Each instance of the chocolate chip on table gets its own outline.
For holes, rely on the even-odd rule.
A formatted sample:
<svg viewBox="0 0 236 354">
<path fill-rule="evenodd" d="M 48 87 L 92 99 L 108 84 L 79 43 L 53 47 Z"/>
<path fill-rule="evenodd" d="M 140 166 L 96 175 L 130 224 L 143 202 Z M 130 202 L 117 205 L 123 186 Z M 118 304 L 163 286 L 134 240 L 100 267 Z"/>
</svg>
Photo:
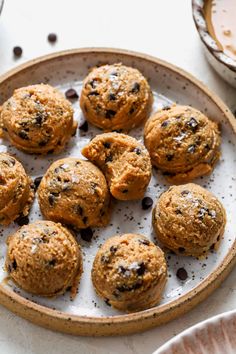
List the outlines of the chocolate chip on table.
<svg viewBox="0 0 236 354">
<path fill-rule="evenodd" d="M 187 271 L 183 268 L 179 268 L 176 273 L 176 275 L 180 280 L 185 281 L 188 277 Z"/>
<path fill-rule="evenodd" d="M 88 123 L 89 122 L 85 121 L 79 126 L 79 129 L 85 132 L 89 131 L 88 130 Z"/>
<path fill-rule="evenodd" d="M 47 35 L 49 36 L 47 37 L 49 42 L 51 43 L 55 43 L 57 40 L 57 35 L 55 33 L 51 33 Z"/>
<path fill-rule="evenodd" d="M 17 57 L 21 57 L 21 56 L 23 52 L 22 48 L 19 46 L 15 46 L 13 49 L 14 56 Z"/>
<path fill-rule="evenodd" d="M 40 177 L 36 177 L 34 180 L 34 190 L 36 191 L 37 190 L 42 179 L 42 176 L 38 176 Z"/>
<path fill-rule="evenodd" d="M 140 89 L 140 84 L 137 82 L 135 82 L 131 90 L 132 93 L 138 93 Z"/>
<path fill-rule="evenodd" d="M 65 92 L 65 95 L 68 100 L 69 99 L 78 99 L 79 96 L 76 90 L 72 88 L 71 88 L 69 89 Z"/>
<path fill-rule="evenodd" d="M 105 118 L 109 119 L 113 118 L 116 114 L 117 113 L 113 110 L 107 110 L 105 113 Z"/>
<path fill-rule="evenodd" d="M 15 223 L 16 223 L 20 226 L 27 225 L 29 224 L 29 220 L 28 216 L 20 215 L 19 217 L 15 219 Z"/>
<path fill-rule="evenodd" d="M 85 241 L 89 242 L 91 241 L 93 236 L 93 232 L 91 228 L 89 227 L 85 229 L 81 229 L 80 232 L 81 238 Z"/>
<path fill-rule="evenodd" d="M 138 155 L 140 155 L 142 151 L 141 150 L 141 149 L 137 147 L 135 148 L 134 148 L 133 152 L 134 152 Z"/>
<path fill-rule="evenodd" d="M 151 206 L 152 208 L 153 202 L 152 198 L 148 197 L 144 197 L 142 200 L 142 209 L 145 210 L 149 209 Z"/>
</svg>

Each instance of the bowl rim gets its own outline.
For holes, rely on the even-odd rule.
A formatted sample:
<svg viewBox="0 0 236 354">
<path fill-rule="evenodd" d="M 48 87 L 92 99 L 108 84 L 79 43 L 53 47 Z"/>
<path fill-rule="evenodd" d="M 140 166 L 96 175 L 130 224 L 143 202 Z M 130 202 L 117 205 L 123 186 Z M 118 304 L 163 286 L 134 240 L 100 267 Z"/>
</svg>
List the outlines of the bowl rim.
<svg viewBox="0 0 236 354">
<path fill-rule="evenodd" d="M 187 312 L 201 302 L 213 292 L 222 282 L 227 276 L 232 269 L 236 262 L 236 240 L 235 240 L 222 261 L 206 278 L 190 291 L 169 303 L 142 311 L 129 314 L 122 314 L 114 316 L 96 317 L 72 314 L 37 304 L 21 296 L 4 286 L 4 284 L 0 284 L 0 303 L 13 312 L 22 317 L 34 323 L 49 329 L 76 335 L 95 336 L 124 335 L 143 331 L 155 326 L 163 324 L 176 318 Z M 174 65 L 149 55 L 127 50 L 112 48 L 97 48 L 91 47 L 66 50 L 46 55 L 33 59 L 14 68 L 0 76 L 0 86 L 7 82 L 11 77 L 21 75 L 31 69 L 46 63 L 83 54 L 91 54 L 95 55 L 100 54 L 122 56 L 129 58 L 147 61 L 155 65 L 161 66 L 171 71 L 180 75 L 197 87 L 200 90 L 218 107 L 230 125 L 235 135 L 236 133 L 236 121 L 233 115 L 229 109 L 221 99 L 207 88 L 203 83 L 190 74 Z"/>
<path fill-rule="evenodd" d="M 235 72 L 236 72 L 236 60 L 233 59 L 223 52 L 221 48 L 220 48 L 215 40 L 210 34 L 208 30 L 207 21 L 206 23 L 203 7 L 204 9 L 205 2 L 208 0 L 192 0 L 192 14 L 196 28 L 199 34 L 201 40 L 216 60 L 222 64 L 226 66 L 231 70 Z"/>
<path fill-rule="evenodd" d="M 178 342 L 179 342 L 180 339 L 185 338 L 188 336 L 191 336 L 197 333 L 197 332 L 205 327 L 210 324 L 211 325 L 216 326 L 220 320 L 226 320 L 236 316 L 236 310 L 234 309 L 235 310 L 230 310 L 213 316 L 204 320 L 201 321 L 182 331 L 178 334 L 165 343 L 154 352 L 151 354 L 164 354 L 164 351 L 170 350 L 172 345 Z"/>
</svg>

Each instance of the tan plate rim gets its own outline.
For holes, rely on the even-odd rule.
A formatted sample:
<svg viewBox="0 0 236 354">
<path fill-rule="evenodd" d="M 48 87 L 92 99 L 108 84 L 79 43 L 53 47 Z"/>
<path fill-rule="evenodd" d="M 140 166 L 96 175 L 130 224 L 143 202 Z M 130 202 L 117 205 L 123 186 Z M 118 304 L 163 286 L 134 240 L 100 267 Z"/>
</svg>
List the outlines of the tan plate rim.
<svg viewBox="0 0 236 354">
<path fill-rule="evenodd" d="M 143 331 L 147 329 L 167 322 L 185 313 L 202 301 L 209 295 L 219 286 L 229 273 L 236 261 L 236 239 L 223 261 L 212 273 L 197 286 L 189 292 L 170 303 L 143 311 L 135 313 L 116 316 L 98 317 L 92 317 L 72 315 L 68 313 L 55 310 L 39 305 L 22 297 L 0 284 L 0 303 L 13 312 L 34 323 L 50 329 L 72 334 L 77 335 L 95 336 L 122 335 Z M 46 55 L 29 61 L 15 68 L 0 76 L 0 85 L 11 77 L 28 70 L 29 68 L 45 62 L 51 61 L 60 57 L 68 57 L 85 53 L 97 53 L 122 55 L 128 57 L 142 59 L 164 67 L 182 76 L 196 86 L 208 96 L 219 108 L 229 122 L 236 135 L 236 121 L 233 115 L 220 98 L 209 90 L 205 85 L 183 70 L 175 66 L 164 61 L 148 55 L 126 50 L 111 48 L 82 48 L 68 50 Z"/>
</svg>

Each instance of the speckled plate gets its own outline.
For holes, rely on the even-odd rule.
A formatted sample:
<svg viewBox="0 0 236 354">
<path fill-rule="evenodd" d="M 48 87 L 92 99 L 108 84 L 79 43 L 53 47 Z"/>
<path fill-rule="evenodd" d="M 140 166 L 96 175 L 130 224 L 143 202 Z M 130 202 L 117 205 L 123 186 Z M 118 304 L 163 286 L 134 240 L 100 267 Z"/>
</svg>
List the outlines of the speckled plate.
<svg viewBox="0 0 236 354">
<path fill-rule="evenodd" d="M 230 354 L 235 354 L 236 350 L 236 339 L 235 335 L 236 331 L 236 311 L 234 310 L 213 317 L 197 324 L 184 331 L 169 341 L 152 354 L 213 354 L 221 354 L 225 353 Z"/>
<path fill-rule="evenodd" d="M 121 62 L 139 69 L 148 79 L 154 93 L 155 101 L 153 111 L 172 101 L 193 106 L 199 109 L 221 124 L 222 130 L 222 157 L 213 174 L 195 181 L 216 194 L 226 208 L 228 220 L 224 238 L 218 253 L 210 253 L 207 258 L 201 261 L 191 258 L 167 255 L 168 265 L 168 282 L 160 305 L 144 311 L 128 315 L 114 310 L 97 297 L 93 289 L 90 277 L 90 271 L 94 256 L 99 246 L 109 237 L 118 233 L 134 232 L 144 234 L 153 240 L 153 232 L 151 224 L 151 210 L 143 211 L 140 202 L 117 202 L 114 206 L 113 215 L 110 225 L 103 229 L 95 229 L 93 241 L 88 243 L 77 237 L 82 246 L 84 257 L 84 271 L 78 294 L 74 302 L 70 301 L 68 293 L 56 299 L 39 298 L 23 292 L 7 279 L 3 268 L 6 249 L 5 244 L 6 236 L 17 229 L 16 225 L 0 230 L 0 303 L 21 316 L 40 325 L 56 330 L 79 335 L 115 335 L 136 332 L 164 323 L 186 312 L 208 296 L 223 280 L 235 263 L 236 195 L 236 123 L 234 117 L 220 99 L 213 94 L 202 84 L 188 74 L 169 64 L 149 56 L 122 50 L 89 48 L 69 51 L 54 54 L 31 61 L 7 73 L 0 78 L 0 104 L 10 96 L 15 88 L 31 84 L 45 82 L 57 87 L 63 92 L 72 86 L 80 92 L 82 80 L 90 68 L 97 64 Z M 54 160 L 68 156 L 80 156 L 80 150 L 99 130 L 90 125 L 87 133 L 78 131 L 63 154 L 56 156 L 41 157 L 27 155 L 14 149 L 4 141 L 0 141 L 0 149 L 16 155 L 26 168 L 29 174 L 33 177 L 42 175 Z M 146 194 L 155 200 L 168 186 L 162 175 L 153 170 L 153 177 Z M 41 217 L 36 199 L 29 217 L 31 222 Z M 184 283 L 176 277 L 176 271 L 181 267 L 185 268 L 189 276 Z M 74 105 L 76 119 L 81 123 L 83 119 L 77 100 Z M 142 127 L 130 133 L 138 139 L 142 139 Z"/>
</svg>

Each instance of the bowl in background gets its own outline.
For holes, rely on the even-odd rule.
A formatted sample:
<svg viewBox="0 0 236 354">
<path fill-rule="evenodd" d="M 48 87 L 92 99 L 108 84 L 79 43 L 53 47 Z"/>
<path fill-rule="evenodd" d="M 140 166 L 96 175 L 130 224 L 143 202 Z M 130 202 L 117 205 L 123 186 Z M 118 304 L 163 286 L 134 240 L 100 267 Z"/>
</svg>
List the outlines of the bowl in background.
<svg viewBox="0 0 236 354">
<path fill-rule="evenodd" d="M 192 12 L 194 21 L 198 32 L 204 47 L 205 54 L 209 62 L 212 66 L 223 79 L 236 88 L 236 61 L 231 58 L 223 52 L 221 48 L 218 45 L 214 38 L 210 35 L 205 17 L 204 10 L 204 6 L 207 0 L 192 0 Z"/>
</svg>

